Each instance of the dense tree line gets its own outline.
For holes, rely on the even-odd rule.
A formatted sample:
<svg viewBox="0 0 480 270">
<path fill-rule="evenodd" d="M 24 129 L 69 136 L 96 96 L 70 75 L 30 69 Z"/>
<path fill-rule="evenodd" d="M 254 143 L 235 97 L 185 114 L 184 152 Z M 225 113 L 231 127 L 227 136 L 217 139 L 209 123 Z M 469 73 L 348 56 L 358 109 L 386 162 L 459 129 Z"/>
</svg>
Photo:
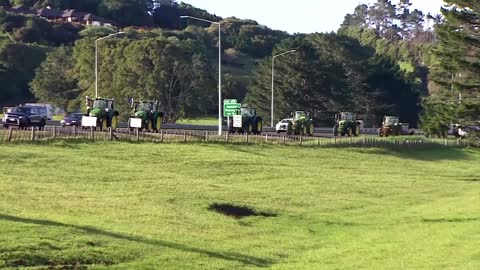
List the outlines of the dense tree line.
<svg viewBox="0 0 480 270">
<path fill-rule="evenodd" d="M 430 96 L 423 101 L 425 109 L 422 117 L 424 129 L 433 134 L 442 132 L 442 127 L 452 123 L 469 124 L 480 120 L 480 80 L 478 76 L 480 69 L 479 61 L 480 55 L 480 35 L 478 31 L 478 23 L 480 19 L 480 4 L 474 1 L 454 0 L 447 0 L 446 7 L 442 9 L 443 21 L 436 26 L 439 43 L 432 49 L 433 55 L 429 88 Z"/>
</svg>

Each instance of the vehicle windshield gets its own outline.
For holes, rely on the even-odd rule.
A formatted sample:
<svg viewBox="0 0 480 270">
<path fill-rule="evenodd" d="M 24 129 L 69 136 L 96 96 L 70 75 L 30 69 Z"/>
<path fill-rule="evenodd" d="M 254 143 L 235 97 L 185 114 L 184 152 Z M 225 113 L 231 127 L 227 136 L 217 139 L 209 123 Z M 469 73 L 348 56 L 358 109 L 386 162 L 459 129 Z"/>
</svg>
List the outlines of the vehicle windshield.
<svg viewBox="0 0 480 270">
<path fill-rule="evenodd" d="M 72 113 L 68 115 L 68 118 L 77 119 L 81 119 L 83 116 L 83 114 L 79 113 Z"/>
<path fill-rule="evenodd" d="M 342 113 L 341 116 L 341 120 L 351 121 L 355 121 L 355 114 L 349 113 Z"/>
<path fill-rule="evenodd" d="M 152 104 L 147 102 L 145 102 L 137 104 L 137 106 L 136 110 L 139 111 L 151 111 L 152 109 Z"/>
<path fill-rule="evenodd" d="M 244 116 L 248 117 L 252 117 L 254 116 L 253 109 L 249 108 L 241 108 L 241 115 Z"/>
<path fill-rule="evenodd" d="M 31 112 L 31 108 L 27 107 L 16 107 L 11 110 L 11 113 L 17 113 L 30 114 Z"/>
<path fill-rule="evenodd" d="M 93 107 L 93 108 L 97 108 L 106 109 L 107 107 L 107 102 L 104 100 L 94 100 Z"/>
<path fill-rule="evenodd" d="M 296 112 L 295 113 L 295 120 L 304 119 L 306 118 L 306 113 L 303 111 L 298 111 Z"/>
<path fill-rule="evenodd" d="M 385 124 L 390 125 L 394 125 L 399 123 L 399 118 L 395 117 L 386 117 L 385 122 Z"/>
</svg>

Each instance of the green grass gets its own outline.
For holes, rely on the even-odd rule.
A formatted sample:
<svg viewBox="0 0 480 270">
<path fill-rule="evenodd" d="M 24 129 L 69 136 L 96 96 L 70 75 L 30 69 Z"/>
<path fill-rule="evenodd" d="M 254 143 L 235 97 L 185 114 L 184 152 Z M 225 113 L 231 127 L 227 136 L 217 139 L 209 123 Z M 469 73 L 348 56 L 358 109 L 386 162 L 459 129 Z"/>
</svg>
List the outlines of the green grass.
<svg viewBox="0 0 480 270">
<path fill-rule="evenodd" d="M 53 115 L 52 120 L 56 121 L 60 121 L 64 119 L 64 116 L 62 115 Z"/>
<path fill-rule="evenodd" d="M 165 145 L 114 143 L 89 144 L 58 142 L 51 145 L 0 145 L 0 267 L 29 266 L 33 268 L 86 266 L 92 269 L 252 269 L 260 268 L 283 269 L 480 269 L 480 263 L 480 151 L 469 149 L 460 150 L 441 148 L 414 152 L 410 150 L 396 151 L 377 149 L 312 149 L 295 147 L 169 144 Z M 255 216 L 237 219 L 207 210 L 212 203 L 229 203 L 254 207 L 258 212 L 275 213 L 274 217 Z"/>
<path fill-rule="evenodd" d="M 218 118 L 209 117 L 205 117 L 205 118 L 184 119 L 177 120 L 176 123 L 178 124 L 197 125 L 214 126 L 218 126 Z"/>
</svg>

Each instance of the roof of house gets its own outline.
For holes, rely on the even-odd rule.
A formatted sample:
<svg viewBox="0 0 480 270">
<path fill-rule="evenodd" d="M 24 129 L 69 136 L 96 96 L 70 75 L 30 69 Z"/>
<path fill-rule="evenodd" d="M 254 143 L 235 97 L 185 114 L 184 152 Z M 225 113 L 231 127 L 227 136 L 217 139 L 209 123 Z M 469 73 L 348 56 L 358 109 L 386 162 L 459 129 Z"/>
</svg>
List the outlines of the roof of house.
<svg viewBox="0 0 480 270">
<path fill-rule="evenodd" d="M 64 18 L 75 17 L 73 18 L 83 19 L 84 17 L 87 13 L 83 12 L 77 11 L 74 9 L 66 9 L 68 10 L 64 10 L 61 17 Z"/>
<path fill-rule="evenodd" d="M 38 10 L 37 11 L 37 15 L 41 17 L 48 18 L 61 18 L 62 14 L 62 11 L 48 8 L 43 8 Z"/>
<path fill-rule="evenodd" d="M 24 14 L 35 14 L 35 10 L 32 9 L 26 6 L 22 5 L 19 5 L 6 9 L 6 11 L 17 13 Z"/>
</svg>

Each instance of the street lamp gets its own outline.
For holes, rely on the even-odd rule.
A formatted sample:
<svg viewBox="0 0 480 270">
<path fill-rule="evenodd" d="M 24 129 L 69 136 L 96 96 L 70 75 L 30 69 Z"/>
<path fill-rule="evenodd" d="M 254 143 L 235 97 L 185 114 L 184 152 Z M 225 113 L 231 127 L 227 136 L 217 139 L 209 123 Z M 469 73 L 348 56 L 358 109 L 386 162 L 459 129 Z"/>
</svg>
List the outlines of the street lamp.
<svg viewBox="0 0 480 270">
<path fill-rule="evenodd" d="M 222 134 L 222 105 L 221 107 L 222 101 L 222 85 L 221 60 L 222 55 L 221 44 L 221 24 L 220 22 L 216 22 L 204 19 L 190 16 L 180 16 L 180 18 L 185 19 L 192 19 L 209 23 L 218 25 L 219 41 L 218 47 L 219 49 L 219 64 L 218 85 L 218 135 L 221 136 Z"/>
<path fill-rule="evenodd" d="M 95 40 L 95 97 L 98 98 L 98 41 L 112 37 L 117 35 L 124 34 L 124 32 L 116 32 L 118 33 L 114 33 Z"/>
<path fill-rule="evenodd" d="M 291 50 L 280 54 L 274 55 L 273 54 L 272 61 L 272 82 L 271 91 L 272 89 L 271 96 L 271 127 L 274 127 L 274 72 L 275 58 L 281 56 L 295 52 L 297 51 L 295 50 Z"/>
</svg>

